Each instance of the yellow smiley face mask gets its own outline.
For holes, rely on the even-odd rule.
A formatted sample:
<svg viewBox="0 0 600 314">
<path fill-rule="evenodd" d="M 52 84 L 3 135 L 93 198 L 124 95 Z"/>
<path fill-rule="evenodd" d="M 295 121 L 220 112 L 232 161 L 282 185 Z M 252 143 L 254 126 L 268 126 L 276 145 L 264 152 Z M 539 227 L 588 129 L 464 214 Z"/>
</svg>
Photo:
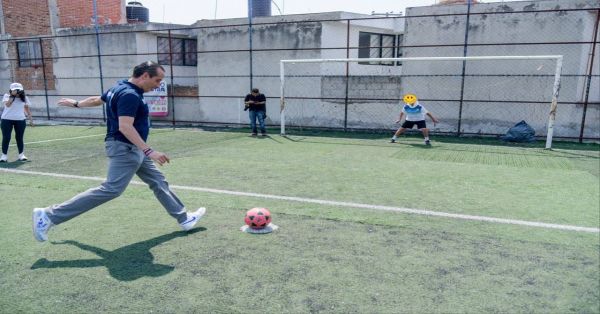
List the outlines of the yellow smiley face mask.
<svg viewBox="0 0 600 314">
<path fill-rule="evenodd" d="M 413 105 L 417 100 L 417 96 L 413 94 L 405 94 L 403 97 L 403 101 L 408 104 L 411 105 Z"/>
</svg>

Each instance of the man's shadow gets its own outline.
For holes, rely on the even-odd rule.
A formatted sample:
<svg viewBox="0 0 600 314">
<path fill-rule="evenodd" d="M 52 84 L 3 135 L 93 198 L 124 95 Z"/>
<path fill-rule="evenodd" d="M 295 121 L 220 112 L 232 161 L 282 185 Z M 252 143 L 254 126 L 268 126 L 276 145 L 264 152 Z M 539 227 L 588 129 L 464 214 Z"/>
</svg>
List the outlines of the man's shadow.
<svg viewBox="0 0 600 314">
<path fill-rule="evenodd" d="M 31 267 L 31 269 L 48 268 L 83 268 L 103 266 L 107 268 L 111 276 L 116 279 L 122 281 L 132 281 L 144 277 L 157 277 L 165 275 L 171 272 L 176 267 L 169 265 L 157 264 L 153 263 L 154 257 L 150 251 L 154 247 L 175 238 L 193 234 L 207 229 L 200 227 L 187 232 L 183 231 L 174 232 L 143 241 L 135 243 L 110 251 L 70 240 L 51 243 L 60 245 L 64 244 L 73 245 L 79 248 L 93 253 L 99 256 L 101 259 L 90 259 L 55 261 L 50 261 L 45 258 L 38 259 Z"/>
</svg>

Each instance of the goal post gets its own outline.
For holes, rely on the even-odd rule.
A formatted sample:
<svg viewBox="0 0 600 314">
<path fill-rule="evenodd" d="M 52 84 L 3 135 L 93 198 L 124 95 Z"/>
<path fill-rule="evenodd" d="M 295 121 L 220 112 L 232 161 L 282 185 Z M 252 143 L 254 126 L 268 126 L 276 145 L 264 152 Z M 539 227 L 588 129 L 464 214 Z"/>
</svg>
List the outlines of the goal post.
<svg viewBox="0 0 600 314">
<path fill-rule="evenodd" d="M 353 58 L 331 59 L 300 59 L 280 60 L 280 111 L 281 135 L 286 135 L 286 110 L 288 99 L 287 100 L 286 78 L 291 75 L 286 71 L 289 66 L 293 64 L 297 64 L 301 65 L 308 64 L 345 64 L 345 73 L 348 78 L 349 63 L 372 64 L 380 64 L 391 65 L 410 62 L 462 61 L 464 66 L 464 61 L 487 61 L 518 60 L 548 60 L 554 62 L 554 70 L 553 77 L 552 94 L 550 98 L 550 107 L 546 127 L 547 134 L 545 148 L 550 149 L 551 147 L 557 108 L 558 98 L 561 81 L 561 75 L 563 59 L 563 55 L 526 55 L 522 56 L 478 56 L 456 57 L 413 57 L 391 58 Z M 524 89 L 529 88 L 526 86 L 520 86 Z M 460 74 L 455 74 L 452 76 L 460 76 Z M 347 91 L 346 89 L 346 98 L 348 98 Z M 551 73 L 546 76 L 551 76 Z"/>
</svg>

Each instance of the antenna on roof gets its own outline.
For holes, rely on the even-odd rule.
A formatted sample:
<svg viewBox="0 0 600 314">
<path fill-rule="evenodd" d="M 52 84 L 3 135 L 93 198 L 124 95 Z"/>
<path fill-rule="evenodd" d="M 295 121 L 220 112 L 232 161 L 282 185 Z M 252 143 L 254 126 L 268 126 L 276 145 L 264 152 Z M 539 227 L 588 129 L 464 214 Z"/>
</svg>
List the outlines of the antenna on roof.
<svg viewBox="0 0 600 314">
<path fill-rule="evenodd" d="M 275 6 L 279 12 L 280 15 L 283 15 L 282 11 L 274 0 L 272 0 L 272 2 Z"/>
</svg>

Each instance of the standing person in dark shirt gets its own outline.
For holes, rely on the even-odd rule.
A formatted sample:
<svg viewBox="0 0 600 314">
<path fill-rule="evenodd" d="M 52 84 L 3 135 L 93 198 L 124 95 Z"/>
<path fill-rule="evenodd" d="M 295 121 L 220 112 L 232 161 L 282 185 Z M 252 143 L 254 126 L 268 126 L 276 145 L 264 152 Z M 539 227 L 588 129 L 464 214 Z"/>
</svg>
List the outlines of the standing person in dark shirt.
<svg viewBox="0 0 600 314">
<path fill-rule="evenodd" d="M 131 77 L 118 83 L 101 96 L 93 96 L 80 101 L 64 98 L 59 101 L 58 105 L 78 108 L 99 106 L 106 102 L 107 124 L 107 134 L 105 140 L 105 151 L 108 158 L 108 171 L 106 180 L 99 186 L 88 190 L 63 203 L 45 208 L 34 208 L 33 213 L 33 235 L 39 241 L 46 241 L 48 230 L 53 226 L 67 221 L 119 196 L 125 190 L 135 173 L 152 189 L 156 197 L 170 215 L 175 218 L 183 230 L 190 230 L 205 213 L 205 208 L 200 208 L 193 212 L 187 212 L 183 204 L 171 190 L 164 176 L 157 168 L 154 162 L 162 165 L 171 161 L 166 154 L 152 149 L 146 143 L 149 131 L 149 109 L 143 97 L 143 93 L 157 88 L 164 77 L 164 68 L 157 63 L 149 61 L 136 66 Z"/>
<path fill-rule="evenodd" d="M 256 120 L 258 119 L 260 130 L 262 136 L 266 136 L 266 130 L 264 121 L 266 117 L 266 98 L 264 94 L 259 93 L 259 89 L 253 88 L 250 94 L 246 95 L 245 100 L 245 110 L 249 110 L 249 115 L 250 123 L 252 130 L 252 136 L 257 136 L 257 131 Z"/>
</svg>

